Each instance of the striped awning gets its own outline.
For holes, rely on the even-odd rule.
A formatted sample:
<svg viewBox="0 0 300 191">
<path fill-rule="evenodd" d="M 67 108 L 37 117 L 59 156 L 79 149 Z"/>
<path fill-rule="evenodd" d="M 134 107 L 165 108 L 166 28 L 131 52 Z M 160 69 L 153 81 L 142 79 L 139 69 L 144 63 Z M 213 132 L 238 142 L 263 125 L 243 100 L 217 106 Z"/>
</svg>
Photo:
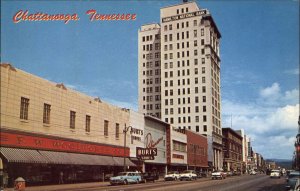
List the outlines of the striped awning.
<svg viewBox="0 0 300 191">
<path fill-rule="evenodd" d="M 8 162 L 25 163 L 48 163 L 48 160 L 44 157 L 36 150 L 32 150 L 15 148 L 10 148 L 2 147 L 1 146 L 0 151 L 5 158 L 6 158 Z"/>
<path fill-rule="evenodd" d="M 12 148 L 0 147 L 0 152 L 5 158 L 8 162 L 17 163 L 36 163 L 57 164 L 61 164 L 84 165 L 89 165 L 112 166 L 123 166 L 124 159 L 121 157 L 104 156 L 98 155 L 83 154 L 77 153 L 58 152 L 54 151 L 34 150 L 26 149 Z M 135 166 L 135 164 L 131 162 L 127 157 L 126 159 L 126 166 Z"/>
<path fill-rule="evenodd" d="M 124 158 L 120 157 L 113 157 L 114 162 L 114 166 L 123 166 L 124 164 Z M 136 166 L 130 159 L 126 158 L 125 161 L 125 165 L 128 166 Z"/>
</svg>

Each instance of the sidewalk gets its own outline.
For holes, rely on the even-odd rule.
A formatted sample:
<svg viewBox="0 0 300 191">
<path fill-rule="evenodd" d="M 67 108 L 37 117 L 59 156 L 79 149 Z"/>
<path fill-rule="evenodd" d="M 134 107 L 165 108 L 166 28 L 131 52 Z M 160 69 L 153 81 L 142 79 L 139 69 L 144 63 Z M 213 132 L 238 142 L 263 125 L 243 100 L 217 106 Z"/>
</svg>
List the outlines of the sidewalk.
<svg viewBox="0 0 300 191">
<path fill-rule="evenodd" d="M 81 188 L 98 187 L 104 187 L 110 185 L 110 183 L 108 182 L 92 182 L 88 183 L 83 183 L 65 184 L 50 185 L 40 186 L 30 186 L 26 187 L 25 191 L 63 191 L 66 189 L 70 190 L 71 189 Z M 204 177 L 197 180 L 204 181 L 210 180 L 211 179 L 206 177 L 204 178 Z M 15 191 L 14 188 L 7 188 L 3 190 L 6 191 Z M 156 181 L 160 182 L 165 180 L 162 178 L 161 177 L 160 179 Z"/>
<path fill-rule="evenodd" d="M 88 183 L 83 183 L 65 184 L 52 185 L 38 186 L 30 186 L 26 187 L 25 191 L 60 191 L 60 190 L 62 191 L 66 189 L 73 189 L 83 187 L 102 187 L 110 185 L 110 183 L 108 182 L 92 182 Z M 6 191 L 15 191 L 14 188 L 7 188 L 3 190 Z"/>
</svg>

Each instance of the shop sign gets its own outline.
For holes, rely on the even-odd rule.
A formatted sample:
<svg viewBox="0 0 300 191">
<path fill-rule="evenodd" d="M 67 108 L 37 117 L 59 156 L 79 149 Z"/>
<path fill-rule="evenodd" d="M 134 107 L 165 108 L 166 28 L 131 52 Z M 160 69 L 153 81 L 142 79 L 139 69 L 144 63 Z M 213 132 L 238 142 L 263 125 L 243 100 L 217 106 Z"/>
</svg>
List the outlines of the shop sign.
<svg viewBox="0 0 300 191">
<path fill-rule="evenodd" d="M 113 156 L 124 156 L 124 148 L 116 146 L 111 145 L 97 144 L 82 142 L 77 141 L 65 140 L 61 138 L 57 138 L 39 137 L 37 135 L 33 135 L 4 132 L 1 132 L 0 137 L 0 142 L 1 146 L 5 146 L 21 148 L 41 149 L 46 150 L 59 151 L 63 151 L 79 153 L 87 153 L 104 155 Z M 125 148 L 125 152 L 125 156 L 129 156 L 129 148 Z"/>
<path fill-rule="evenodd" d="M 158 139 L 157 140 L 153 140 L 152 135 L 151 133 L 148 133 L 145 138 L 145 142 L 146 148 L 155 148 L 163 139 L 163 137 L 161 137 Z"/>
<path fill-rule="evenodd" d="M 136 156 L 138 159 L 145 160 L 154 160 L 154 157 L 157 156 L 157 148 L 145 148 L 137 147 L 136 150 Z"/>
<path fill-rule="evenodd" d="M 131 127 L 130 131 L 131 137 L 131 142 L 133 143 L 134 140 L 141 142 L 142 140 L 141 138 L 144 134 L 143 130 Z"/>
</svg>

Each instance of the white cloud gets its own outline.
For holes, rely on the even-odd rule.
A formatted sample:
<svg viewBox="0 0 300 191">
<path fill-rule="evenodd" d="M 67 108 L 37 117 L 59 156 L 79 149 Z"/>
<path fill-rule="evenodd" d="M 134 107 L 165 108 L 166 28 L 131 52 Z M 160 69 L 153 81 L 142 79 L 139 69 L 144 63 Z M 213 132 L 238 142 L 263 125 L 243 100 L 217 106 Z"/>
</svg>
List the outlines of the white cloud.
<svg viewBox="0 0 300 191">
<path fill-rule="evenodd" d="M 274 83 L 270 86 L 262 89 L 258 92 L 256 101 L 249 103 L 240 103 L 229 100 L 222 100 L 222 127 L 229 127 L 232 125 L 232 129 L 244 129 L 247 135 L 251 137 L 252 144 L 254 151 L 262 154 L 266 158 L 282 158 L 291 159 L 293 154 L 295 137 L 297 133 L 297 124 L 299 113 L 299 90 L 295 89 L 282 92 L 279 83 Z"/>
<path fill-rule="evenodd" d="M 289 104 L 294 104 L 299 103 L 299 89 L 294 89 L 289 91 L 281 92 L 281 89 L 279 84 L 277 83 L 273 83 L 272 86 L 261 89 L 259 93 L 260 97 L 259 96 L 258 100 L 261 105 L 276 106 L 281 106 Z"/>
<path fill-rule="evenodd" d="M 273 97 L 277 98 L 279 96 L 280 92 L 280 87 L 278 83 L 273 83 L 271 87 L 269 87 L 265 88 L 260 91 L 260 96 L 264 98 L 271 98 L 269 97 L 275 98 Z"/>
</svg>

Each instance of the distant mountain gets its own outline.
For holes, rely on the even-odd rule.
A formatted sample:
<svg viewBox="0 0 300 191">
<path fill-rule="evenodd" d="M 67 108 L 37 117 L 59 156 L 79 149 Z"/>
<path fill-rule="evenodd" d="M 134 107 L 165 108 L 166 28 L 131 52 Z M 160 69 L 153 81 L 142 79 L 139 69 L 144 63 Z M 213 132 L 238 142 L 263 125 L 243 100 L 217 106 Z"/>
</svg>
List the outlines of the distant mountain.
<svg viewBox="0 0 300 191">
<path fill-rule="evenodd" d="M 281 167 L 282 168 L 291 169 L 292 167 L 292 160 L 288 159 L 266 159 L 266 162 L 272 161 L 276 163 L 276 165 Z"/>
</svg>

